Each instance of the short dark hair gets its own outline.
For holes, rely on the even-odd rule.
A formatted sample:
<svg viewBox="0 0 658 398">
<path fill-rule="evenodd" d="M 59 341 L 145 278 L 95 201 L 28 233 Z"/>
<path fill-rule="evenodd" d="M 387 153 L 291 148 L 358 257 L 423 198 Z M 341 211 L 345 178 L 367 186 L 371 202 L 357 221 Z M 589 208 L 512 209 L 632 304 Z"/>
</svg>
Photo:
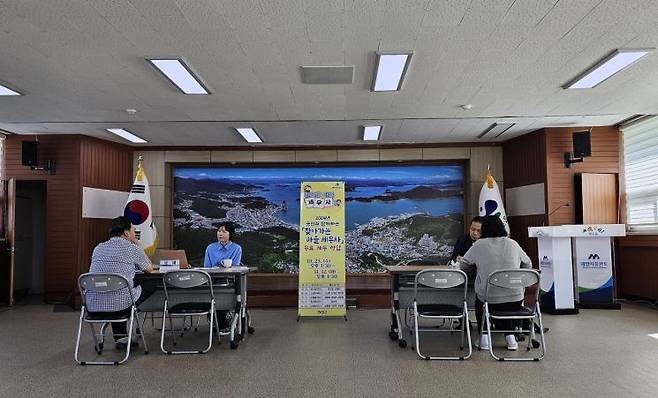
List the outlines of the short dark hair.
<svg viewBox="0 0 658 398">
<path fill-rule="evenodd" d="M 482 224 L 484 217 L 480 216 L 476 216 L 471 219 L 471 223 L 475 222 L 478 223 Z"/>
<path fill-rule="evenodd" d="M 507 233 L 505 226 L 502 220 L 497 216 L 487 216 L 483 218 L 482 225 L 481 234 L 481 238 L 506 237 Z"/>
<path fill-rule="evenodd" d="M 124 216 L 120 216 L 115 218 L 111 220 L 111 223 L 108 232 L 110 237 L 115 237 L 120 236 L 126 231 L 130 231 L 132 224 L 129 218 Z"/>
<path fill-rule="evenodd" d="M 235 228 L 232 222 L 222 222 L 218 224 L 217 229 L 218 230 L 224 227 L 224 228 L 229 234 L 229 240 L 232 242 L 235 234 Z"/>
</svg>

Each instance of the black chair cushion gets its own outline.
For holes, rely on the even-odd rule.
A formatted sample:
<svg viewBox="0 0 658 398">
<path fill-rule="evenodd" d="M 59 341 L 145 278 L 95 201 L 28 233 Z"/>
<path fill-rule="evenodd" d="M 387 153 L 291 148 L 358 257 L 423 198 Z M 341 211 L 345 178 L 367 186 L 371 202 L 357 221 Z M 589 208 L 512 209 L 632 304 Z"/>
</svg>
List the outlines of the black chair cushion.
<svg viewBox="0 0 658 398">
<path fill-rule="evenodd" d="M 88 312 L 85 317 L 85 319 L 90 320 L 122 320 L 130 318 L 130 313 L 114 313 L 110 312 L 106 313 L 100 312 L 94 312 L 92 313 Z"/>
<path fill-rule="evenodd" d="M 526 316 L 530 317 L 534 315 L 534 311 L 526 307 L 521 308 L 512 310 L 502 310 L 490 309 L 490 316 Z"/>
<path fill-rule="evenodd" d="M 186 303 L 181 303 L 173 305 L 167 310 L 171 313 L 183 313 L 187 314 L 209 312 L 212 305 L 210 303 L 198 302 L 190 302 Z"/>
<path fill-rule="evenodd" d="M 428 316 L 459 316 L 463 314 L 463 308 L 459 306 L 455 305 L 445 304 L 424 304 L 420 305 L 417 305 L 418 314 Z"/>
</svg>

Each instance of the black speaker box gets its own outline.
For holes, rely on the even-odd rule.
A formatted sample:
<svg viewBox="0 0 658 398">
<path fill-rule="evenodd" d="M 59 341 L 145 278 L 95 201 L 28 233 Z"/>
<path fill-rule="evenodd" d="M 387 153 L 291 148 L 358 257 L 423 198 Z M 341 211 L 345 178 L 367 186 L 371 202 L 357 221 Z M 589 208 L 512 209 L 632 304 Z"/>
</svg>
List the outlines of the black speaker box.
<svg viewBox="0 0 658 398">
<path fill-rule="evenodd" d="M 580 132 L 573 132 L 572 138 L 573 146 L 573 154 L 575 158 L 587 157 L 591 156 L 591 148 L 590 131 L 582 131 Z"/>
<path fill-rule="evenodd" d="M 38 141 L 22 141 L 22 166 L 38 166 Z"/>
</svg>

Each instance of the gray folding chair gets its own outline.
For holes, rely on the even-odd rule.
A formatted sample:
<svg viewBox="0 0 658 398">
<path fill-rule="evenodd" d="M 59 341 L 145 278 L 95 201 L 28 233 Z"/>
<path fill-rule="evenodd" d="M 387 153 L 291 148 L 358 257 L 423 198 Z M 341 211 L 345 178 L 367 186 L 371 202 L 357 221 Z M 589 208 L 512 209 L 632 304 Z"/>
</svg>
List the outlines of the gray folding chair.
<svg viewBox="0 0 658 398">
<path fill-rule="evenodd" d="M 539 285 L 540 281 L 540 276 L 537 271 L 529 269 L 507 269 L 492 272 L 488 277 L 485 292 L 484 312 L 483 317 L 482 334 L 485 327 L 490 338 L 489 351 L 491 356 L 495 359 L 501 361 L 539 361 L 544 357 L 546 350 L 543 324 L 538 299 L 539 289 L 536 290 L 535 304 L 530 308 L 523 306 L 517 309 L 507 310 L 500 310 L 490 309 L 488 303 L 490 287 L 495 287 L 509 289 L 525 289 L 534 285 Z M 526 349 L 529 352 L 533 347 L 533 343 L 536 343 L 535 334 L 535 319 L 539 324 L 540 341 L 541 352 L 538 356 L 530 357 L 503 357 L 495 353 L 493 343 L 492 332 L 504 334 L 529 333 L 528 343 Z M 529 328 L 524 330 L 522 326 L 513 330 L 496 329 L 492 330 L 491 326 L 497 320 L 524 320 L 528 321 Z M 522 325 L 524 322 L 518 322 Z"/>
<path fill-rule="evenodd" d="M 133 332 L 133 325 L 134 319 L 137 319 L 140 331 L 144 330 L 141 318 L 137 315 L 137 311 L 133 294 L 130 285 L 125 277 L 119 274 L 109 273 L 86 273 L 79 276 L 78 280 L 78 284 L 82 300 L 82 306 L 79 321 L 74 358 L 77 363 L 83 365 L 118 365 L 124 363 L 130 355 Z M 123 359 L 119 361 L 81 361 L 79 358 L 79 350 L 82 327 L 82 323 L 89 323 L 95 344 L 95 350 L 97 354 L 101 355 L 103 351 L 105 331 L 108 324 L 120 322 L 129 322 L 127 340 L 127 346 L 125 355 Z M 132 304 L 130 308 L 129 315 L 115 315 L 110 313 L 106 314 L 101 312 L 89 313 L 86 302 L 86 294 L 89 292 L 95 292 L 100 294 L 104 294 L 121 291 L 125 289 L 129 292 Z M 144 345 L 145 354 L 148 354 L 148 347 L 143 332 L 141 332 L 141 339 Z M 100 323 L 100 333 L 97 334 L 94 325 Z"/>
<path fill-rule="evenodd" d="M 413 329 L 415 336 L 416 352 L 421 359 L 460 360 L 468 359 L 472 353 L 470 329 L 468 317 L 467 296 L 467 284 L 468 279 L 465 273 L 460 270 L 434 269 L 427 269 L 417 273 L 414 282 L 413 315 Z M 461 341 L 460 350 L 464 350 L 464 346 L 468 347 L 468 355 L 454 356 L 431 356 L 421 353 L 419 332 L 454 332 L 454 321 L 458 321 L 461 325 Z M 439 290 L 453 289 L 454 290 L 463 286 L 463 292 L 457 299 L 453 299 L 451 303 L 418 303 L 418 290 L 419 286 Z M 449 329 L 433 327 L 420 328 L 420 319 L 442 320 L 444 324 L 448 321 Z M 441 294 L 446 298 L 451 296 Z"/>
<path fill-rule="evenodd" d="M 164 354 L 202 354 L 208 352 L 212 346 L 213 334 L 213 326 L 217 334 L 218 342 L 220 338 L 220 333 L 217 321 L 215 317 L 215 300 L 211 277 L 207 272 L 195 269 L 166 272 L 163 277 L 165 296 L 162 323 L 160 348 Z M 207 348 L 200 350 L 181 350 L 177 351 L 165 349 L 166 322 L 168 318 L 173 329 L 173 318 L 178 317 L 186 318 L 191 316 L 209 316 L 209 334 Z M 171 288 L 178 289 L 195 289 L 189 295 L 183 294 L 171 295 Z M 208 293 L 204 299 L 204 295 L 199 289 Z M 174 333 L 174 344 L 176 344 Z M 170 332 L 177 332 L 175 329 Z"/>
</svg>

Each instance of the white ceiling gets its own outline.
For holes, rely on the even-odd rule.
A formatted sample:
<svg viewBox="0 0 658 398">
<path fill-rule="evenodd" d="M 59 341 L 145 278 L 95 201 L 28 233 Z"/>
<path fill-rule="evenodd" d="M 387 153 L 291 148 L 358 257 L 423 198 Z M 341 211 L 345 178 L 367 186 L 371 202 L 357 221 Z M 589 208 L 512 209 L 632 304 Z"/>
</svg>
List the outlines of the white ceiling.
<svg viewBox="0 0 658 398">
<path fill-rule="evenodd" d="M 546 126 L 610 125 L 635 114 L 658 114 L 658 51 L 593 89 L 563 90 L 561 86 L 616 48 L 658 47 L 658 2 L 651 0 L 336 0 L 226 0 L 0 0 L 0 81 L 26 95 L 19 97 L 0 97 L 0 129 L 21 134 L 79 133 L 119 141 L 102 130 L 107 127 L 123 127 L 148 140 L 150 145 L 248 145 L 230 128 L 249 125 L 256 127 L 267 145 L 335 145 L 360 143 L 362 124 L 384 123 L 383 143 L 424 143 L 480 141 L 475 137 L 494 121 L 510 121 L 518 123 L 497 140 L 504 140 Z M 402 91 L 390 93 L 369 92 L 377 51 L 413 50 L 414 54 Z M 210 96 L 184 96 L 144 60 L 148 57 L 182 57 L 212 91 Z M 352 85 L 302 85 L 300 65 L 355 65 L 355 77 Z M 460 104 L 473 104 L 472 110 L 461 110 Z M 135 115 L 126 114 L 125 108 L 138 109 Z"/>
</svg>

